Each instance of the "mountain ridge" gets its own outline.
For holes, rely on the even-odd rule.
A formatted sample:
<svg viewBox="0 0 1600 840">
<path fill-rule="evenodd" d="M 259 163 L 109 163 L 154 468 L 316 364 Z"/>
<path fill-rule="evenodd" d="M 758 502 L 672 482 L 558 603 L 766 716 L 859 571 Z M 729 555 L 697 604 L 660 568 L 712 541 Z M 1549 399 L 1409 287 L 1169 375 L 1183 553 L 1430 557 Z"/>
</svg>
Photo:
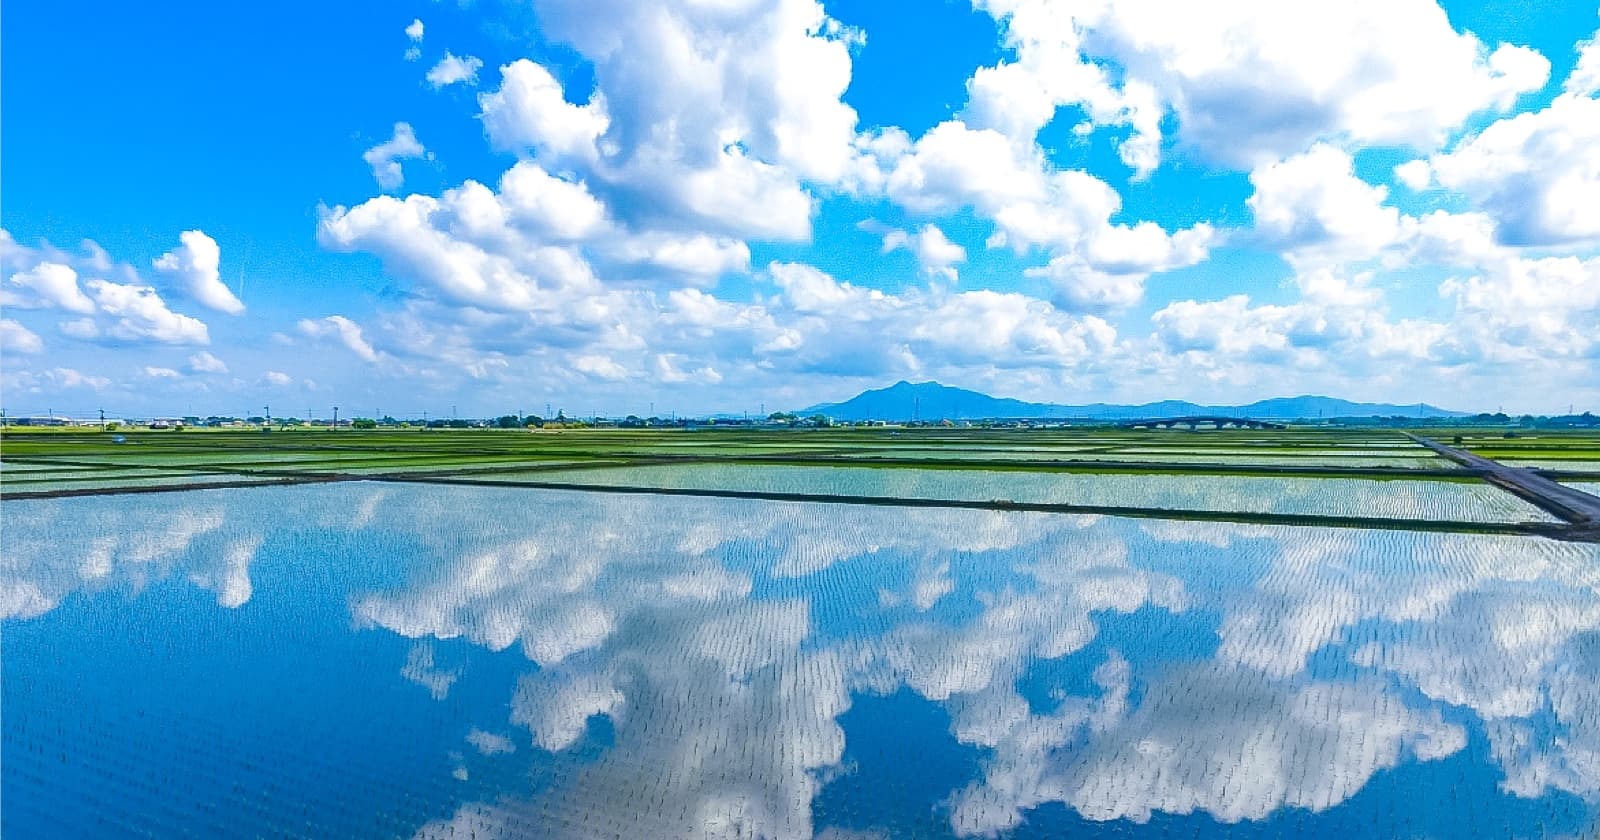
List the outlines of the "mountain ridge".
<svg viewBox="0 0 1600 840">
<path fill-rule="evenodd" d="M 841 402 L 817 404 L 796 412 L 803 415 L 820 414 L 844 421 L 877 420 L 893 421 L 959 419 L 1158 419 L 1196 415 L 1219 415 L 1263 420 L 1326 419 L 1337 417 L 1401 416 L 1406 417 L 1470 417 L 1470 412 L 1452 411 L 1423 403 L 1406 405 L 1360 402 L 1318 395 L 1270 398 L 1240 405 L 1208 405 L 1179 400 L 1165 400 L 1140 404 L 1091 403 L 1087 404 L 1041 403 L 993 396 L 932 381 L 913 383 L 903 380 L 887 387 L 867 390 Z"/>
</svg>

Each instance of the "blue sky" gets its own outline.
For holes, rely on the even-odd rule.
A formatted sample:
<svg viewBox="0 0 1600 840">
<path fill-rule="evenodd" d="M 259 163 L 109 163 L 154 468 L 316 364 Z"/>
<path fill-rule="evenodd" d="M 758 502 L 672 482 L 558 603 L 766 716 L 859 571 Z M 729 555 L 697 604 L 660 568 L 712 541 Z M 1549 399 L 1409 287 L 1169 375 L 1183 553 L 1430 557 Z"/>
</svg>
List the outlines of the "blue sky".
<svg viewBox="0 0 1600 840">
<path fill-rule="evenodd" d="M 25 4 L 7 10 L 4 61 L 0 385 L 8 413 L 253 413 L 266 404 L 316 411 L 483 414 L 557 406 L 573 414 L 736 411 L 807 405 L 902 379 L 930 379 L 1038 401 L 1239 401 L 1298 393 L 1524 412 L 1600 407 L 1600 64 L 1598 9 L 1571 3 L 1354 2 L 1321 6 L 1241 0 L 1200 9 L 1183 2 L 811 2 L 476 2 L 286 4 L 266 12 L 230 4 L 166 3 L 160 11 Z"/>
</svg>

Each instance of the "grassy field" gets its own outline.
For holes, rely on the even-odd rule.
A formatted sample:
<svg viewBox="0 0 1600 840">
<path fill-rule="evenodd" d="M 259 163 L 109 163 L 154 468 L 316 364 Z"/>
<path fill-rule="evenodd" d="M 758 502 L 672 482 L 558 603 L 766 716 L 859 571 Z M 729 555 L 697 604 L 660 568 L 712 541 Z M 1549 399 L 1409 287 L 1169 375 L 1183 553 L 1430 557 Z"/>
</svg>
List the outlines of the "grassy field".
<svg viewBox="0 0 1600 840">
<path fill-rule="evenodd" d="M 693 461 L 819 465 L 847 462 L 859 465 L 1020 470 L 1179 472 L 1251 472 L 1290 475 L 1303 471 L 1451 470 L 1454 466 L 1395 433 L 1314 429 L 1271 431 L 1135 431 L 1099 428 L 1061 430 L 897 428 L 784 430 L 711 428 L 690 430 L 567 429 L 555 431 L 446 430 L 301 430 L 274 432 L 219 430 L 100 432 L 12 429 L 0 437 L 0 472 L 8 482 L 113 480 L 121 476 L 149 476 L 151 470 L 241 475 L 334 474 L 381 471 L 437 471 L 599 465 L 618 466 Z M 98 470 L 97 476 L 67 475 Z"/>
<path fill-rule="evenodd" d="M 11 500 L 59 496 L 356 480 L 494 484 L 532 488 L 753 497 L 869 504 L 955 505 L 1275 523 L 1316 522 L 1334 525 L 1468 530 L 1529 528 L 1543 533 L 1557 524 L 1545 512 L 1482 482 L 1478 475 L 1392 431 L 1311 427 L 1273 430 L 981 429 L 879 427 L 815 429 L 700 428 L 696 429 L 425 430 L 420 429 L 119 431 L 10 429 L 0 436 L 0 497 Z M 1600 435 L 1542 434 L 1518 438 L 1465 435 L 1460 445 L 1487 456 L 1539 461 L 1559 481 L 1582 481 L 1600 464 Z M 1442 428 L 1431 436 L 1452 443 L 1455 432 Z"/>
<path fill-rule="evenodd" d="M 254 430 L 100 431 L 8 429 L 0 438 L 0 476 L 11 493 L 37 482 L 115 485 L 120 480 L 170 474 L 225 474 L 241 477 L 333 476 L 393 472 L 459 472 L 700 462 L 817 466 L 843 463 L 885 467 L 1041 471 L 1293 475 L 1370 475 L 1375 477 L 1446 478 L 1457 467 L 1394 431 L 1326 428 L 1199 431 L 1096 428 L 1036 430 L 1032 429 L 887 428 L 825 429 L 568 429 L 548 431 L 454 430 L 288 430 L 266 434 Z M 1512 439 L 1483 435 L 1464 435 L 1462 447 L 1496 460 L 1549 462 L 1556 471 L 1582 472 L 1600 466 L 1600 435 L 1545 433 Z M 1434 430 L 1434 438 L 1451 443 L 1452 431 Z"/>
<path fill-rule="evenodd" d="M 1514 466 L 1530 467 L 1550 471 L 1569 473 L 1586 473 L 1600 477 L 1600 435 L 1593 432 L 1540 432 L 1518 435 L 1515 439 L 1498 436 L 1463 441 L 1475 453 Z"/>
</svg>

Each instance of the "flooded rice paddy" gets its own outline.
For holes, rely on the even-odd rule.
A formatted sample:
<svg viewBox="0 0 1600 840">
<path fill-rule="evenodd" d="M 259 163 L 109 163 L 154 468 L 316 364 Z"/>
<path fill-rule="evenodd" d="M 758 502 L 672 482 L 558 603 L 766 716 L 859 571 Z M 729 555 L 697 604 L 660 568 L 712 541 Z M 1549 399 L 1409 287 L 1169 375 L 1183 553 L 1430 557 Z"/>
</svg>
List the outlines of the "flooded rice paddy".
<svg viewBox="0 0 1600 840">
<path fill-rule="evenodd" d="M 353 482 L 337 484 L 5 502 L 0 566 L 0 702 L 4 705 L 0 830 L 7 838 L 103 835 L 389 837 L 1263 837 L 1268 836 L 1589 837 L 1600 808 L 1600 546 L 1530 537 L 1208 523 L 1073 515 Z M 1402 497 L 1388 502 L 1316 479 L 1334 505 L 1391 505 L 1398 515 L 1534 516 L 1450 482 L 1368 482 Z M 917 493 L 923 479 L 861 469 L 896 492 Z"/>
<path fill-rule="evenodd" d="M 671 465 L 499 473 L 486 480 L 564 483 L 598 486 L 822 494 L 913 499 L 1001 500 L 1015 502 L 1144 508 L 1484 522 L 1557 522 L 1545 511 L 1480 481 L 1383 480 L 1329 477 L 1311 478 L 1145 474 L 1073 473 L 734 465 Z"/>
<path fill-rule="evenodd" d="M 1503 459 L 1501 463 L 1511 466 L 1528 467 L 1547 470 L 1554 470 L 1568 472 L 1593 473 L 1600 478 L 1600 460 L 1580 460 L 1574 459 L 1560 460 L 1538 459 L 1513 459 Z"/>
</svg>

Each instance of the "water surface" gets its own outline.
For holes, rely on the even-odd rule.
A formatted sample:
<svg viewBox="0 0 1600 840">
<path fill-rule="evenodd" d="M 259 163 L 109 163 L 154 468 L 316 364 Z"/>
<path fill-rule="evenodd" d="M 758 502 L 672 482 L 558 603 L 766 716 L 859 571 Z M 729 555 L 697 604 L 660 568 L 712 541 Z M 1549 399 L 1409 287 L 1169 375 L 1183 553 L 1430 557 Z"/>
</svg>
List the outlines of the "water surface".
<svg viewBox="0 0 1600 840">
<path fill-rule="evenodd" d="M 1481 481 L 1167 474 L 1088 473 L 859 467 L 693 464 L 497 473 L 478 477 L 484 480 L 548 482 L 601 486 L 720 490 L 984 501 L 997 500 L 1094 506 L 1415 519 L 1497 523 L 1558 521 L 1547 512 Z"/>
<path fill-rule="evenodd" d="M 5 503 L 0 572 L 3 832 L 7 838 L 97 834 L 354 836 L 795 837 L 1062 836 L 1576 836 L 1595 828 L 1600 779 L 1600 548 L 1531 538 L 1253 526 L 1076 516 L 356 483 Z"/>
</svg>

